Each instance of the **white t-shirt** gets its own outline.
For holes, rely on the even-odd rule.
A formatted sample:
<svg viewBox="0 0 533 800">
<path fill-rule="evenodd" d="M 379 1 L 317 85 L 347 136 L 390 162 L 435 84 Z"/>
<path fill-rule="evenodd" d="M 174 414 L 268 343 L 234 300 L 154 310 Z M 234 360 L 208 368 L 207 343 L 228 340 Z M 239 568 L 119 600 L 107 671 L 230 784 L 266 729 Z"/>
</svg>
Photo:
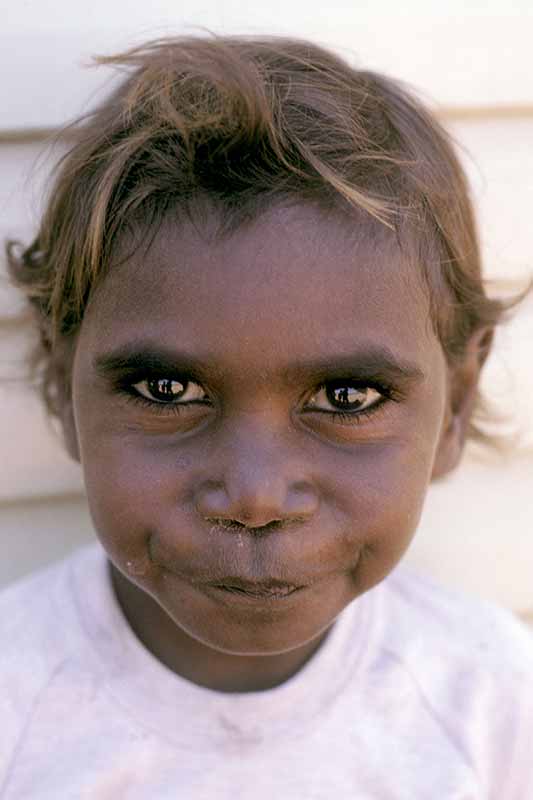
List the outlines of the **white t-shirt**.
<svg viewBox="0 0 533 800">
<path fill-rule="evenodd" d="M 505 611 L 448 591 L 402 567 L 343 611 L 321 648 L 298 674 L 276 689 L 231 695 L 205 689 L 175 675 L 143 648 L 127 624 L 113 594 L 104 552 L 98 543 L 4 591 L 0 599 L 0 800 L 176 800 L 278 800 L 346 800 L 374 798 L 381 800 L 533 800 L 533 636 Z"/>
</svg>

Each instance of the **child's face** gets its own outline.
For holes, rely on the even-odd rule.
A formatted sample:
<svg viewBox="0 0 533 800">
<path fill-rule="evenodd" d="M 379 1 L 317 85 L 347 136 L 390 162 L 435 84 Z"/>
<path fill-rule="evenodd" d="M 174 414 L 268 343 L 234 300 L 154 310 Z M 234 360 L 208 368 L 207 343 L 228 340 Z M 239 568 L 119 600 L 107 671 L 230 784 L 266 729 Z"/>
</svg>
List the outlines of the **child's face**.
<svg viewBox="0 0 533 800">
<path fill-rule="evenodd" d="M 445 356 L 429 322 L 428 302 L 415 269 L 403 265 L 394 244 L 361 236 L 345 222 L 306 206 L 271 211 L 249 226 L 219 241 L 190 227 L 165 225 L 149 251 L 112 270 L 92 299 L 81 328 L 73 368 L 73 403 L 77 436 L 90 505 L 98 534 L 115 567 L 159 603 L 180 629 L 210 648 L 228 653 L 271 654 L 291 650 L 319 636 L 350 601 L 385 577 L 399 560 L 415 532 L 428 484 L 445 455 L 451 428 Z"/>
</svg>

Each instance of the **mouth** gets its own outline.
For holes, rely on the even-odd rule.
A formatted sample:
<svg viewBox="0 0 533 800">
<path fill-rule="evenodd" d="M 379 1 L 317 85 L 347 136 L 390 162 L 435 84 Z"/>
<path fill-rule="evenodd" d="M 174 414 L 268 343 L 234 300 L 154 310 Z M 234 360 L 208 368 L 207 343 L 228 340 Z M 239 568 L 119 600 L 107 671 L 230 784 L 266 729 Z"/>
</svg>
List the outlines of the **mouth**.
<svg viewBox="0 0 533 800">
<path fill-rule="evenodd" d="M 209 587 L 223 592 L 236 598 L 243 598 L 254 600 L 283 600 L 303 590 L 305 586 L 286 583 L 274 580 L 256 582 L 247 581 L 234 577 L 229 577 L 215 583 L 208 584 Z"/>
</svg>

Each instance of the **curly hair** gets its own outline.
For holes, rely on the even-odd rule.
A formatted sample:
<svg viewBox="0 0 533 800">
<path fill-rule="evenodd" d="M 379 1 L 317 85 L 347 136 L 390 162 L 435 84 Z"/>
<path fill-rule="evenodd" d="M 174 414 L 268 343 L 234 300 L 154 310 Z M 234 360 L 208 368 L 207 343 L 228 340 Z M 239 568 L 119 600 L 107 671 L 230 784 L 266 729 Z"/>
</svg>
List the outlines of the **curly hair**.
<svg viewBox="0 0 533 800">
<path fill-rule="evenodd" d="M 97 62 L 125 69 L 125 79 L 103 104 L 71 128 L 76 140 L 56 169 L 47 207 L 35 240 L 26 248 L 13 241 L 6 244 L 10 277 L 26 294 L 35 311 L 40 331 L 39 358 L 42 395 L 51 414 L 59 414 L 58 394 L 69 386 L 70 368 L 67 343 L 74 341 L 89 299 L 127 235 L 141 228 L 152 236 L 169 212 L 181 210 L 193 215 L 197 200 L 207 199 L 230 231 L 282 200 L 308 201 L 345 212 L 358 210 L 357 224 L 383 225 L 393 231 L 400 246 L 418 266 L 429 292 L 433 325 L 449 362 L 459 360 L 473 332 L 497 325 L 514 302 L 489 297 L 484 289 L 475 221 L 466 179 L 448 135 L 437 121 L 400 83 L 382 75 L 354 68 L 320 46 L 289 38 L 215 37 L 166 37 Z M 487 439 L 474 415 L 468 435 Z"/>
</svg>

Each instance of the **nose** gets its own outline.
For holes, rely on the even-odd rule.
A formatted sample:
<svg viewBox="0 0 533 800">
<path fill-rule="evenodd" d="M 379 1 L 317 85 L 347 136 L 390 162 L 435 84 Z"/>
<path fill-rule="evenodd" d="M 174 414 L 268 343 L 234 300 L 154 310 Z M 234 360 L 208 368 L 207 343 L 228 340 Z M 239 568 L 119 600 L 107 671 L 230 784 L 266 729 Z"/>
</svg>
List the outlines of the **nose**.
<svg viewBox="0 0 533 800">
<path fill-rule="evenodd" d="M 238 434 L 227 435 L 217 448 L 218 452 L 210 461 L 210 474 L 195 490 L 195 503 L 197 512 L 205 519 L 236 523 L 251 528 L 259 528 L 274 523 L 305 521 L 315 514 L 319 506 L 319 493 L 310 476 L 310 464 L 288 439 L 272 431 L 264 424 L 257 422 L 240 427 Z"/>
</svg>

